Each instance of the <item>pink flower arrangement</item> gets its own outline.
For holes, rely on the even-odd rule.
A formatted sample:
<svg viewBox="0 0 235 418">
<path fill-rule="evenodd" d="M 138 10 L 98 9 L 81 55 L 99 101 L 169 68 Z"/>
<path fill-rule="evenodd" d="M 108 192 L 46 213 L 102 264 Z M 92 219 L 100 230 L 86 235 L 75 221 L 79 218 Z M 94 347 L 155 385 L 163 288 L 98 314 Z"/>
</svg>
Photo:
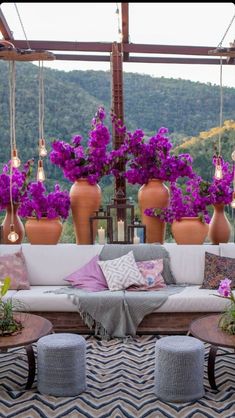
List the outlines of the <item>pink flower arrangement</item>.
<svg viewBox="0 0 235 418">
<path fill-rule="evenodd" d="M 229 334 L 234 335 L 235 333 L 235 297 L 231 288 L 232 280 L 226 278 L 220 281 L 220 285 L 218 289 L 219 297 L 223 297 L 228 299 L 231 301 L 230 305 L 227 309 L 222 315 L 219 321 L 219 327 L 224 331 Z"/>
<path fill-rule="evenodd" d="M 94 184 L 100 180 L 103 175 L 108 174 L 109 170 L 108 160 L 109 162 L 109 152 L 107 151 L 107 147 L 110 141 L 110 136 L 109 129 L 104 124 L 104 120 L 106 115 L 103 107 L 99 107 L 95 117 L 92 120 L 92 128 L 89 133 L 88 145 L 85 148 L 82 144 L 82 137 L 79 135 L 73 136 L 71 144 L 57 140 L 52 143 L 52 150 L 50 154 L 50 161 L 61 168 L 65 177 L 73 182 L 81 178 L 86 178 L 90 184 Z"/>
<path fill-rule="evenodd" d="M 69 214 L 70 204 L 69 192 L 61 190 L 58 184 L 55 185 L 53 192 L 47 193 L 44 183 L 37 181 L 39 182 L 33 182 L 28 186 L 21 203 L 20 207 L 18 211 L 19 215 L 23 217 L 35 217 L 40 220 L 42 217 L 46 217 L 49 219 L 54 219 L 58 217 L 64 220 L 66 220 Z"/>
</svg>

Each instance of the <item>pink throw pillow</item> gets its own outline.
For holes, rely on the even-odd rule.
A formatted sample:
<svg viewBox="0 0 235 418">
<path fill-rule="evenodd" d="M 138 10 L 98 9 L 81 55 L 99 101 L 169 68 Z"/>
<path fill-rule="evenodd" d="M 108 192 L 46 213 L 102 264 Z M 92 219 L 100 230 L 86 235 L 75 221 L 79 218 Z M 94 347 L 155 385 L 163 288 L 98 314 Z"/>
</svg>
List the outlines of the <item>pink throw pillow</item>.
<svg viewBox="0 0 235 418">
<path fill-rule="evenodd" d="M 28 272 L 25 259 L 22 250 L 18 251 L 18 252 L 11 254 L 0 255 L 0 279 L 3 280 L 7 276 L 9 276 L 11 280 L 10 289 L 13 290 L 25 290 L 30 289 L 30 285 L 28 276 Z"/>
<path fill-rule="evenodd" d="M 162 275 L 161 274 L 163 270 L 163 259 L 157 259 L 155 260 L 142 261 L 136 262 L 136 263 L 140 272 L 144 278 L 145 284 L 143 285 L 134 285 L 130 286 L 127 290 L 140 291 L 144 291 L 159 290 L 163 288 L 167 287 L 164 280 Z"/>
<path fill-rule="evenodd" d="M 93 257 L 89 262 L 65 278 L 64 280 L 69 282 L 72 286 L 89 291 L 94 292 L 108 290 L 108 286 L 105 278 L 102 271 L 97 262 L 99 259 L 98 255 Z"/>
</svg>

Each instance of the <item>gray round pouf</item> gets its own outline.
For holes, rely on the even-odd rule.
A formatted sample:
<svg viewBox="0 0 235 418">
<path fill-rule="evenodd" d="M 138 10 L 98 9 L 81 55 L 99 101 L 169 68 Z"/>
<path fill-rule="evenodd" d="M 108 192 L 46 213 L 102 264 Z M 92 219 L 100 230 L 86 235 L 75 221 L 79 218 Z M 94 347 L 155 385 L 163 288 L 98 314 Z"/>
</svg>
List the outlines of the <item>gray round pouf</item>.
<svg viewBox="0 0 235 418">
<path fill-rule="evenodd" d="M 37 345 L 37 367 L 38 391 L 42 394 L 57 396 L 75 396 L 86 390 L 86 340 L 81 336 L 76 334 L 66 333 L 59 333 L 46 336 L 39 339 Z"/>
<path fill-rule="evenodd" d="M 159 340 L 157 340 L 155 348 L 156 359 L 155 364 L 155 371 L 154 394 L 161 400 L 168 402 L 187 402 L 194 401 L 202 397 L 205 393 L 203 384 L 204 368 L 204 362 L 205 348 L 203 343 L 199 340 L 193 337 L 185 336 L 170 336 L 168 337 L 163 337 Z"/>
</svg>

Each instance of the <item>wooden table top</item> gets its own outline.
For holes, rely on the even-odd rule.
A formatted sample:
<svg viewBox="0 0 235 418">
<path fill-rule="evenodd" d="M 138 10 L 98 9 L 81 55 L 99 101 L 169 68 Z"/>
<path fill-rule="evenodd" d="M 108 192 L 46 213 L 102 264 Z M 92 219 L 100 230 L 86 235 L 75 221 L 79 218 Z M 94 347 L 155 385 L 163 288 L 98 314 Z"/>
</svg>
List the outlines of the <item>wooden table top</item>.
<svg viewBox="0 0 235 418">
<path fill-rule="evenodd" d="M 40 338 L 51 333 L 53 329 L 52 323 L 48 320 L 38 315 L 31 314 L 21 312 L 23 313 L 18 313 L 14 315 L 14 318 L 19 320 L 22 322 L 23 326 L 22 330 L 17 333 L 13 335 L 5 336 L 0 336 L 0 350 L 4 350 L 10 348 L 21 346 L 25 346 L 37 341 Z"/>
<path fill-rule="evenodd" d="M 193 321 L 190 325 L 190 334 L 199 339 L 212 345 L 230 348 L 235 348 L 235 335 L 231 335 L 223 331 L 219 328 L 218 324 L 221 314 L 214 314 L 212 315 L 204 316 L 200 318 Z"/>
</svg>

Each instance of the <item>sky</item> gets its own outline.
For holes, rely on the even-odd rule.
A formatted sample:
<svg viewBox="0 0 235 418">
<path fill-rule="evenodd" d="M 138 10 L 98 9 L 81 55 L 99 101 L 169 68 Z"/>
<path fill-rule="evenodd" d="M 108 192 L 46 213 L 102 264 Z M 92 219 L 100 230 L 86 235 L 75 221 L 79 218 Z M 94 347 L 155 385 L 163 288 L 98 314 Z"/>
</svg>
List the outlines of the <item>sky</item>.
<svg viewBox="0 0 235 418">
<path fill-rule="evenodd" d="M 219 44 L 223 47 L 229 47 L 229 43 L 235 41 L 235 18 L 229 28 L 229 26 L 235 14 L 235 6 L 233 2 L 217 3 L 197 3 L 129 3 L 129 24 L 130 42 L 139 43 L 177 45 L 206 46 L 216 48 Z M 13 33 L 14 39 L 72 41 L 83 41 L 113 42 L 119 40 L 121 9 L 120 3 L 36 3 L 16 3 L 17 9 L 15 3 L 3 2 L 1 6 L 2 11 Z M 220 67 L 215 65 L 157 64 L 124 63 L 123 68 L 125 72 L 148 74 L 154 77 L 178 78 L 220 85 Z M 66 71 L 75 70 L 84 70 L 88 69 L 110 71 L 110 63 L 85 62 L 77 61 L 57 61 L 46 61 L 43 66 Z M 235 65 L 229 66 L 223 65 L 222 86 L 235 87 Z"/>
</svg>

